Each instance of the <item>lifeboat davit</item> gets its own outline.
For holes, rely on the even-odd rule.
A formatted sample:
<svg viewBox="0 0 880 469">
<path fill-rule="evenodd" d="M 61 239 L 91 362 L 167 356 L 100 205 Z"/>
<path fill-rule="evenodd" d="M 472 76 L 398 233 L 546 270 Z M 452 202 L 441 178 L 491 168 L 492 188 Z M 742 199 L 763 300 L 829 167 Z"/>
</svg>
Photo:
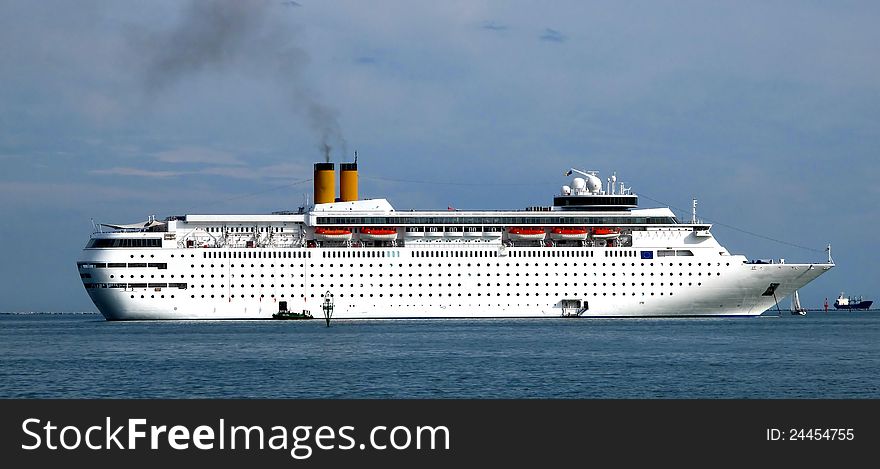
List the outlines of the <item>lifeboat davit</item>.
<svg viewBox="0 0 880 469">
<path fill-rule="evenodd" d="M 346 241 L 351 240 L 352 236 L 351 230 L 347 228 L 324 228 L 320 227 L 315 229 L 315 235 L 317 239 L 325 241 Z"/>
<path fill-rule="evenodd" d="M 554 227 L 550 233 L 550 237 L 555 240 L 585 240 L 588 236 L 589 232 L 586 228 L 572 227 Z"/>
<path fill-rule="evenodd" d="M 617 239 L 620 235 L 620 231 L 618 228 L 598 227 L 594 227 L 591 231 L 592 238 L 601 239 Z"/>
<path fill-rule="evenodd" d="M 525 227 L 513 227 L 508 230 L 508 237 L 512 240 L 543 240 L 546 234 L 543 228 Z"/>
<path fill-rule="evenodd" d="M 360 239 L 365 240 L 384 240 L 384 241 L 397 239 L 397 231 L 395 228 L 385 227 L 363 227 L 360 231 Z"/>
</svg>

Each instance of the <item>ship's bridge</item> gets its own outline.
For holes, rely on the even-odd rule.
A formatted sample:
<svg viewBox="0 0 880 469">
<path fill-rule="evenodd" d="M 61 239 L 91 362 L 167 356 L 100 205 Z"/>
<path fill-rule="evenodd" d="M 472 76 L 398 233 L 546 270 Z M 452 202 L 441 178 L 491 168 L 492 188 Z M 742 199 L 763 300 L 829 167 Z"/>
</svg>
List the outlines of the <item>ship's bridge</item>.
<svg viewBox="0 0 880 469">
<path fill-rule="evenodd" d="M 601 211 L 621 211 L 630 210 L 636 208 L 638 204 L 638 195 L 563 195 L 554 197 L 553 206 L 553 210 Z"/>
</svg>

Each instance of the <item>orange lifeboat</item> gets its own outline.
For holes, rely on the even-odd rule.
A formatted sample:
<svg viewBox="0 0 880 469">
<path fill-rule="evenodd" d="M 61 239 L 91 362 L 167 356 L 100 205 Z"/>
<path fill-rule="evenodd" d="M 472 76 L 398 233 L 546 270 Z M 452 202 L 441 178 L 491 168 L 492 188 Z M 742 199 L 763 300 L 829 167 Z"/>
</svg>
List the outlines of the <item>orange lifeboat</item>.
<svg viewBox="0 0 880 469">
<path fill-rule="evenodd" d="M 591 237 L 599 239 L 614 239 L 620 237 L 620 231 L 618 228 L 600 227 L 594 227 L 591 231 Z"/>
<path fill-rule="evenodd" d="M 554 227 L 550 233 L 550 237 L 555 240 L 585 240 L 589 233 L 586 228 L 574 227 Z"/>
<path fill-rule="evenodd" d="M 512 227 L 508 229 L 508 237 L 512 240 L 543 240 L 546 234 L 543 228 L 533 227 Z"/>
<path fill-rule="evenodd" d="M 363 227 L 360 231 L 360 239 L 365 240 L 395 240 L 397 237 L 397 231 L 395 228 L 387 227 Z"/>
<path fill-rule="evenodd" d="M 351 239 L 352 233 L 350 229 L 346 228 L 339 228 L 337 227 L 331 228 L 320 227 L 315 229 L 315 235 L 317 239 L 325 241 L 347 241 Z"/>
</svg>

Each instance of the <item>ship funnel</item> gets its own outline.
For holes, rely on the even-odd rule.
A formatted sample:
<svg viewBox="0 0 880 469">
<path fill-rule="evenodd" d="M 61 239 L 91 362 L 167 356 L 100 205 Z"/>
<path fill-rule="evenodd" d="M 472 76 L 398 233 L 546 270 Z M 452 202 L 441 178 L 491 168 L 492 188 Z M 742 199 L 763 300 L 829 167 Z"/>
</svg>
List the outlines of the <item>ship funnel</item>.
<svg viewBox="0 0 880 469">
<path fill-rule="evenodd" d="M 335 176 L 334 163 L 325 162 L 321 163 L 314 163 L 314 204 L 334 203 L 335 199 Z"/>
<path fill-rule="evenodd" d="M 351 163 L 340 163 L 340 200 L 344 202 L 358 201 L 358 173 L 357 162 Z"/>
</svg>

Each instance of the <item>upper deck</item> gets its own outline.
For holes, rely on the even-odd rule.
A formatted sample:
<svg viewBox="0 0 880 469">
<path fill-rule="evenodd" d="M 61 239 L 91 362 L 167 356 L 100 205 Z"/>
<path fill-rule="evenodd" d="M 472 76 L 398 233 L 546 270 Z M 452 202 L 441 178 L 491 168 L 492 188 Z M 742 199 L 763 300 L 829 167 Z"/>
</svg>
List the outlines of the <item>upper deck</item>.
<svg viewBox="0 0 880 469">
<path fill-rule="evenodd" d="M 346 197 L 333 199 L 326 185 L 334 181 L 326 173 L 332 170 L 332 165 L 316 164 L 316 204 L 307 210 L 303 206 L 296 212 L 275 212 L 271 214 L 194 214 L 168 217 L 161 222 L 152 217 L 146 223 L 127 225 L 101 224 L 115 231 L 95 230 L 88 248 L 125 247 L 328 247 L 338 246 L 381 247 L 441 242 L 519 245 L 578 246 L 631 246 L 633 238 L 646 231 L 675 231 L 686 237 L 691 232 L 701 243 L 709 238 L 710 225 L 701 223 L 682 224 L 669 208 L 637 209 L 638 197 L 622 184 L 617 188 L 615 175 L 609 178 L 606 190 L 594 171 L 570 170 L 584 176 L 574 178 L 570 186 L 563 186 L 552 206 L 531 207 L 521 210 L 418 210 L 398 211 L 385 199 L 359 199 L 350 181 Z M 356 169 L 348 165 L 342 174 L 351 178 Z"/>
<path fill-rule="evenodd" d="M 625 212 L 563 211 L 531 209 L 511 211 L 483 210 L 411 211 L 398 212 L 391 210 L 362 210 L 357 207 L 344 208 L 342 204 L 335 204 L 334 209 L 317 209 L 309 213 L 306 219 L 309 226 L 334 225 L 385 225 L 396 226 L 429 225 L 439 226 L 452 225 L 484 225 L 503 227 L 507 226 L 540 225 L 678 225 L 679 221 L 671 210 L 667 208 L 642 209 L 630 210 Z"/>
</svg>

